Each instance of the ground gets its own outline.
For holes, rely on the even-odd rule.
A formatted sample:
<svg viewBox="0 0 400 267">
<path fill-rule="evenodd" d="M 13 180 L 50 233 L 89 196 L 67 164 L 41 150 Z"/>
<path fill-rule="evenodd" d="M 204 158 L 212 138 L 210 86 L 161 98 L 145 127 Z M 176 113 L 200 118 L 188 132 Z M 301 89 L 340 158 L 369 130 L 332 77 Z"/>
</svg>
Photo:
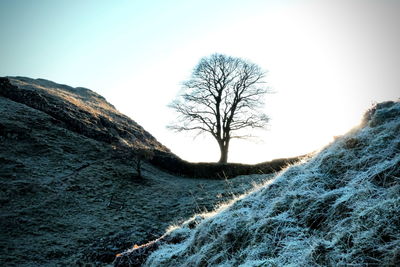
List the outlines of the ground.
<svg viewBox="0 0 400 267">
<path fill-rule="evenodd" d="M 115 255 L 136 244 L 142 244 L 162 235 L 170 225 L 180 223 L 198 212 L 212 209 L 216 205 L 244 192 L 251 188 L 253 184 L 268 179 L 273 175 L 261 175 L 243 176 L 229 180 L 218 180 L 187 178 L 171 175 L 148 164 L 144 165 L 142 179 L 135 178 L 135 167 L 129 158 L 122 158 L 114 153 L 112 147 L 79 134 L 66 130 L 61 123 L 45 113 L 0 96 L 0 112 L 2 116 L 0 123 L 0 201 L 1 205 L 0 226 L 0 261 L 2 266 L 68 266 L 87 263 L 102 266 L 112 261 Z"/>
</svg>

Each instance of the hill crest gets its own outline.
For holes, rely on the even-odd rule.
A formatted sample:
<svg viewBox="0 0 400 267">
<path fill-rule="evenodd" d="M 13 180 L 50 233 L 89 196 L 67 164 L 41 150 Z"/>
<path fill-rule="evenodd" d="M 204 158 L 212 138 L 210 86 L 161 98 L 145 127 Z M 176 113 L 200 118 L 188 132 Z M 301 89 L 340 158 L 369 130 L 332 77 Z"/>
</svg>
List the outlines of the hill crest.
<svg viewBox="0 0 400 267">
<path fill-rule="evenodd" d="M 159 142 L 148 132 L 133 120 L 119 112 L 114 106 L 107 102 L 105 98 L 89 89 L 81 87 L 71 87 L 43 79 L 33 79 L 25 77 L 6 77 L 0 79 L 0 95 L 44 112 L 50 115 L 67 128 L 77 133 L 96 140 L 108 143 L 117 147 L 150 149 L 170 154 L 170 150 Z"/>
</svg>

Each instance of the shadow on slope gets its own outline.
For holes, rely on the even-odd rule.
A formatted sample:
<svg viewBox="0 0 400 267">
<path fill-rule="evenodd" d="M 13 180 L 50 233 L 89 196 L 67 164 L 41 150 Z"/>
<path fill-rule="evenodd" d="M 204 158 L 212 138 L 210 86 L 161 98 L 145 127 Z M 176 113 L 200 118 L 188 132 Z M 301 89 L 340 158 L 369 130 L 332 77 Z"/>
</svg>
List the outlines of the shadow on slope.
<svg viewBox="0 0 400 267">
<path fill-rule="evenodd" d="M 1 266 L 75 266 L 94 263 L 100 265 L 111 262 L 117 253 L 132 246 L 134 242 L 141 243 L 149 241 L 162 234 L 169 225 L 183 221 L 196 213 L 211 209 L 218 203 L 228 200 L 252 187 L 252 183 L 257 183 L 272 177 L 264 175 L 245 176 L 230 180 L 210 180 L 182 178 L 163 172 L 149 164 L 144 164 L 143 171 L 144 178 L 140 180 L 134 179 L 135 169 L 129 158 L 120 157 L 118 151 L 100 142 L 68 130 L 57 120 L 43 112 L 0 96 L 0 185 L 0 260 Z"/>
</svg>

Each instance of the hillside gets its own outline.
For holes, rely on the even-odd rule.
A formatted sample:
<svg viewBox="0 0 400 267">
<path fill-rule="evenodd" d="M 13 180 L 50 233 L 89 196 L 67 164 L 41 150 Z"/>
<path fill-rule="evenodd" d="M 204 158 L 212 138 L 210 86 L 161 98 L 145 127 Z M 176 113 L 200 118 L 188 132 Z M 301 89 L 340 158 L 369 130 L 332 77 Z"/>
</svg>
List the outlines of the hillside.
<svg viewBox="0 0 400 267">
<path fill-rule="evenodd" d="M 32 108 L 43 112 L 49 115 L 62 127 L 95 140 L 105 142 L 114 146 L 137 147 L 141 147 L 169 153 L 169 149 L 159 143 L 156 139 L 133 120 L 117 111 L 114 106 L 107 102 L 103 97 L 88 89 L 80 87 L 75 88 L 65 85 L 58 84 L 44 79 L 34 79 L 23 77 L 9 77 L 0 79 L 0 95 L 14 101 L 28 106 Z"/>
<path fill-rule="evenodd" d="M 265 184 L 211 213 L 203 213 L 171 229 L 157 240 L 122 253 L 115 261 L 115 266 L 216 266 L 400 266 L 400 102 L 386 102 L 377 105 L 366 113 L 362 124 L 323 149 L 313 157 L 303 163 L 290 167 Z"/>
<path fill-rule="evenodd" d="M 148 163 L 143 164 L 143 179 L 136 179 L 132 159 L 121 153 L 121 149 L 138 147 L 152 149 L 169 160 L 178 158 L 135 122 L 119 112 L 102 97 L 89 89 L 75 88 L 41 79 L 16 77 L 0 79 L 0 266 L 70 266 L 89 265 L 102 266 L 113 261 L 116 254 L 138 244 L 147 242 L 162 234 L 170 224 L 180 223 L 198 212 L 211 209 L 218 203 L 226 201 L 250 189 L 252 185 L 271 178 L 271 175 L 242 176 L 231 180 L 190 179 L 165 172 Z"/>
<path fill-rule="evenodd" d="M 230 178 L 240 175 L 271 173 L 278 171 L 287 165 L 298 161 L 300 157 L 278 159 L 253 165 L 228 163 L 223 165 L 211 163 L 192 163 L 184 160 L 175 155 L 133 120 L 117 111 L 114 106 L 109 103 L 100 95 L 88 89 L 80 87 L 75 88 L 42 79 L 33 79 L 25 77 L 0 77 L 0 96 L 40 111 L 50 116 L 58 126 L 72 132 L 103 143 L 112 148 L 122 156 L 129 157 L 138 149 L 153 150 L 153 156 L 150 160 L 151 164 L 156 166 L 170 173 L 188 177 L 219 178 Z"/>
</svg>

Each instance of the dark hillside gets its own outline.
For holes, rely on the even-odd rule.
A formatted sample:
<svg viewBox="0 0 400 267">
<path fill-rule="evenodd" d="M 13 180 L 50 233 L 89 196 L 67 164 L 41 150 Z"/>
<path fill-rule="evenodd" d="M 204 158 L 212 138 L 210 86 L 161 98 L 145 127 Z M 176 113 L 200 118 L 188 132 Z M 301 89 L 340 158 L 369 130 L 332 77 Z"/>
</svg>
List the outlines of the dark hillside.
<svg viewBox="0 0 400 267">
<path fill-rule="evenodd" d="M 104 142 L 119 150 L 129 151 L 129 149 L 149 149 L 154 151 L 154 156 L 151 160 L 151 164 L 177 175 L 191 177 L 219 179 L 231 178 L 240 175 L 271 173 L 279 170 L 299 160 L 301 158 L 278 159 L 271 162 L 267 162 L 254 165 L 240 164 L 191 163 L 183 160 L 171 153 L 169 149 L 160 143 L 150 134 L 134 121 L 128 117 L 120 113 L 100 95 L 88 89 L 80 87 L 76 88 L 42 79 L 34 79 L 23 77 L 0 78 L 0 95 L 9 99 L 45 113 L 52 117 L 55 123 L 59 126 L 97 141 Z"/>
<path fill-rule="evenodd" d="M 179 160 L 172 153 L 135 122 L 117 111 L 99 95 L 87 89 L 70 87 L 43 80 L 35 80 L 27 78 L 0 78 L 0 266 L 77 266 L 87 264 L 101 266 L 113 261 L 116 254 L 136 244 L 145 243 L 160 235 L 172 224 L 177 224 L 199 212 L 212 209 L 216 205 L 248 190 L 255 183 L 270 179 L 272 175 L 241 176 L 230 180 L 212 180 L 183 178 L 164 172 L 146 162 L 143 167 L 143 179 L 135 179 L 135 170 L 131 158 L 122 153 L 127 148 L 149 148 L 169 158 Z"/>
<path fill-rule="evenodd" d="M 161 144 L 148 132 L 130 118 L 118 112 L 113 105 L 109 104 L 103 97 L 88 89 L 79 87 L 75 88 L 42 79 L 34 79 L 23 77 L 10 77 L 8 78 L 0 78 L 0 95 L 14 101 L 28 106 L 43 112 L 49 115 L 57 121 L 59 125 L 84 136 L 116 146 L 129 147 L 136 147 L 152 149 L 169 153 L 169 149 Z"/>
</svg>

